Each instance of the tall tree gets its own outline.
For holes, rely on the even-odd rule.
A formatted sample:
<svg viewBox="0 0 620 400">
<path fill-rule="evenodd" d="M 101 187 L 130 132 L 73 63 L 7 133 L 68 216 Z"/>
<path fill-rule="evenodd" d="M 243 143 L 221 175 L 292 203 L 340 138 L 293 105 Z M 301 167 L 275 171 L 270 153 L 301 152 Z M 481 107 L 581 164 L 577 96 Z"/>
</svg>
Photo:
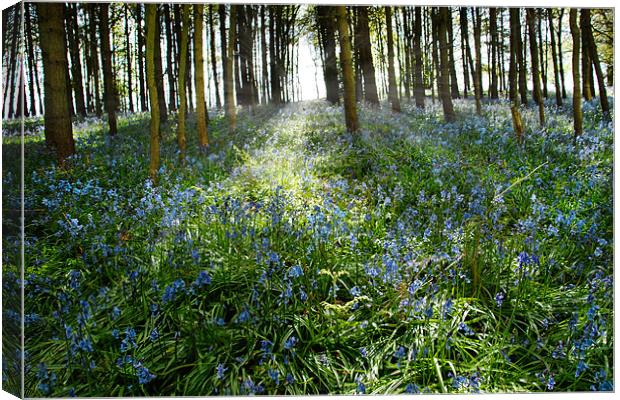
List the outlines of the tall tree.
<svg viewBox="0 0 620 400">
<path fill-rule="evenodd" d="M 440 64 L 438 84 L 438 92 L 442 102 L 444 117 L 447 122 L 452 122 L 456 120 L 456 115 L 453 107 L 450 90 L 449 81 L 450 70 L 449 61 L 449 54 L 447 38 L 447 26 L 449 19 L 447 7 L 439 7 L 434 16 L 434 21 L 437 25 L 437 32 L 439 40 Z"/>
<path fill-rule="evenodd" d="M 547 8 L 547 13 L 550 35 L 550 41 L 552 53 L 552 59 L 554 74 L 555 93 L 556 101 L 557 106 L 561 107 L 563 105 L 561 87 L 561 83 L 559 74 L 558 55 L 560 59 L 563 56 L 557 54 L 556 47 L 555 34 L 553 22 L 553 9 Z"/>
<path fill-rule="evenodd" d="M 236 23 L 237 5 L 233 4 L 230 7 L 228 44 L 226 60 L 225 79 L 225 93 L 226 115 L 229 121 L 229 129 L 233 132 L 236 128 L 236 114 L 234 94 L 233 71 L 233 60 L 236 43 Z"/>
<path fill-rule="evenodd" d="M 159 118 L 161 124 L 167 122 L 167 108 L 165 99 L 164 82 L 161 49 L 161 9 L 158 5 L 157 10 L 155 32 L 155 50 L 154 57 L 156 80 L 156 84 L 158 95 Z"/>
<path fill-rule="evenodd" d="M 481 50 L 481 32 L 482 28 L 481 17 L 479 8 L 472 8 L 472 15 L 474 30 L 475 65 L 475 69 L 471 68 L 474 76 L 474 87 L 476 103 L 476 110 L 477 114 L 481 114 L 482 83 L 482 73 Z"/>
<path fill-rule="evenodd" d="M 597 80 L 602 111 L 606 118 L 610 117 L 610 111 L 603 74 L 602 71 L 596 43 L 594 39 L 591 22 L 591 10 L 586 8 L 581 9 L 580 18 L 582 22 L 583 29 L 582 34 L 585 39 L 586 47 L 589 54 L 589 57 L 596 72 Z"/>
<path fill-rule="evenodd" d="M 510 18 L 510 53 L 509 76 L 509 95 L 511 103 L 511 112 L 513 123 L 513 127 L 516 135 L 517 143 L 523 143 L 523 124 L 519 107 L 518 85 L 517 80 L 519 64 L 518 59 L 521 53 L 520 48 L 521 35 L 520 28 L 520 12 L 519 8 L 509 8 Z"/>
<path fill-rule="evenodd" d="M 526 17 L 529 31 L 530 49 L 531 61 L 532 67 L 533 95 L 534 99 L 538 105 L 539 111 L 539 121 L 541 126 L 544 126 L 545 122 L 544 107 L 544 100 L 541 91 L 538 45 L 536 35 L 536 10 L 528 7 Z"/>
<path fill-rule="evenodd" d="M 144 66 L 144 37 L 142 24 L 143 16 L 143 5 L 137 2 L 136 7 L 137 43 L 137 53 L 138 73 L 140 97 L 140 108 L 142 112 L 148 111 L 147 94 L 147 89 L 145 85 Z"/>
<path fill-rule="evenodd" d="M 109 13 L 109 3 L 99 3 L 99 21 L 101 44 L 101 51 L 103 63 L 104 90 L 105 108 L 108 115 L 109 135 L 114 136 L 117 132 L 117 122 L 116 113 L 117 103 L 116 88 L 112 66 L 112 55 L 110 47 L 110 36 Z"/>
<path fill-rule="evenodd" d="M 581 49 L 582 49 L 581 62 L 582 63 L 581 70 L 582 95 L 586 101 L 592 100 L 594 96 L 592 84 L 592 80 L 589 78 L 592 74 L 592 62 L 590 58 L 590 53 L 588 49 L 588 44 L 586 40 L 584 33 L 586 21 L 581 17 L 579 21 L 580 25 Z"/>
<path fill-rule="evenodd" d="M 46 39 L 40 41 L 42 56 L 44 76 L 45 110 L 44 118 L 46 141 L 49 146 L 55 147 L 59 164 L 64 165 L 65 159 L 75 153 L 75 147 L 72 132 L 72 128 L 67 91 L 66 72 L 68 68 L 67 53 L 63 20 L 64 10 L 64 3 L 36 3 L 37 9 L 40 36 Z"/>
<path fill-rule="evenodd" d="M 386 24 L 387 36 L 388 69 L 388 95 L 391 105 L 392 111 L 397 112 L 401 111 L 398 89 L 396 85 L 396 80 L 394 62 L 394 49 L 392 25 L 392 11 L 390 6 L 384 7 Z"/>
<path fill-rule="evenodd" d="M 185 122 L 187 106 L 186 95 L 186 85 L 185 81 L 187 62 L 187 54 L 189 27 L 189 20 L 190 6 L 186 4 L 182 4 L 182 31 L 180 44 L 179 67 L 178 75 L 179 101 L 178 123 L 177 132 L 177 139 L 180 153 L 179 155 L 181 163 L 185 161 L 186 145 Z"/>
<path fill-rule="evenodd" d="M 216 107 L 217 109 L 221 109 L 221 101 L 219 91 L 219 81 L 217 71 L 216 55 L 215 36 L 214 20 L 213 16 L 214 10 L 214 5 L 209 4 L 208 8 L 209 14 L 209 21 L 210 51 L 211 56 L 210 56 L 213 78 L 215 87 L 214 90 L 215 91 Z"/>
<path fill-rule="evenodd" d="M 336 29 L 335 23 L 335 19 L 332 8 L 327 6 L 316 6 L 318 29 L 323 57 L 324 61 L 323 66 L 324 79 L 326 87 L 326 96 L 328 101 L 333 104 L 337 104 L 339 100 L 338 69 L 337 66 L 335 33 Z M 272 72 L 272 80 L 275 78 Z"/>
<path fill-rule="evenodd" d="M 148 87 L 151 113 L 150 124 L 150 157 L 149 174 L 152 180 L 156 182 L 159 168 L 160 158 L 160 146 L 159 142 L 160 132 L 160 118 L 159 114 L 160 108 L 158 104 L 158 92 L 156 80 L 157 77 L 155 64 L 156 52 L 156 43 L 159 39 L 158 30 L 158 16 L 157 5 L 149 2 L 146 6 L 146 55 L 147 83 Z"/>
<path fill-rule="evenodd" d="M 177 98 L 176 99 L 174 68 L 173 63 L 175 59 L 174 52 L 174 43 L 172 30 L 172 20 L 170 6 L 169 4 L 164 4 L 163 8 L 166 43 L 166 53 L 168 86 L 169 102 L 168 102 L 170 111 L 175 111 Z"/>
<path fill-rule="evenodd" d="M 79 37 L 79 30 L 77 14 L 77 3 L 67 3 L 67 11 L 66 16 L 70 58 L 71 58 L 71 81 L 75 95 L 76 113 L 82 117 L 86 117 L 86 110 L 83 85 L 82 72 L 82 66 L 80 56 L 78 39 Z"/>
<path fill-rule="evenodd" d="M 194 61 L 196 93 L 197 128 L 198 132 L 199 145 L 202 149 L 208 147 L 208 141 L 207 122 L 205 100 L 204 67 L 203 56 L 203 47 L 204 5 L 197 3 L 194 7 Z"/>
<path fill-rule="evenodd" d="M 515 49 L 517 52 L 516 57 L 516 61 L 518 65 L 518 85 L 520 96 L 521 104 L 527 105 L 527 86 L 525 58 L 526 48 L 524 44 L 522 38 L 521 23 L 519 20 L 519 24 L 515 27 L 519 38 L 515 38 Z M 520 12 L 518 15 L 520 19 Z"/>
<path fill-rule="evenodd" d="M 560 77 L 562 85 L 562 99 L 566 99 L 567 97 L 565 85 L 564 69 L 563 64 L 562 39 L 562 18 L 564 14 L 564 9 L 560 7 L 558 18 L 558 30 L 557 34 L 558 44 L 557 42 L 558 48 L 558 53 Z"/>
<path fill-rule="evenodd" d="M 379 101 L 375 77 L 375 70 L 372 55 L 368 17 L 368 6 L 361 6 L 358 8 L 359 12 L 357 22 L 359 35 L 358 36 L 359 42 L 357 43 L 361 67 L 363 76 L 364 92 L 365 101 L 374 105 L 378 105 Z"/>
<path fill-rule="evenodd" d="M 470 87 L 468 60 L 472 60 L 471 49 L 469 42 L 468 22 L 467 13 L 467 7 L 459 7 L 459 15 L 461 35 L 462 57 L 463 68 L 464 86 L 464 97 L 467 98 L 468 94 L 468 90 Z"/>
<path fill-rule="evenodd" d="M 581 37 L 580 28 L 577 21 L 577 9 L 571 7 L 569 17 L 570 30 L 573 38 L 572 62 L 573 78 L 573 106 L 574 128 L 574 137 L 581 135 L 583 130 L 583 117 L 581 103 L 580 60 L 580 51 Z"/>
<path fill-rule="evenodd" d="M 499 97 L 498 92 L 498 72 L 497 53 L 496 49 L 498 45 L 497 8 L 491 7 L 489 10 L 489 28 L 491 39 L 490 43 L 491 55 L 490 81 L 489 88 L 489 97 L 493 99 L 497 99 Z"/>
<path fill-rule="evenodd" d="M 355 101 L 355 85 L 352 61 L 351 40 L 348 22 L 347 21 L 347 12 L 345 6 L 335 6 L 335 12 L 337 23 L 339 36 L 340 52 L 340 61 L 343 74 L 345 121 L 348 132 L 353 133 L 358 130 L 358 123 L 356 106 Z"/>
<path fill-rule="evenodd" d="M 129 110 L 132 114 L 134 112 L 133 93 L 132 70 L 132 57 L 130 36 L 129 21 L 129 5 L 125 2 L 124 9 L 125 31 L 126 59 L 127 77 L 127 88 L 128 92 L 127 94 L 129 105 Z"/>
<path fill-rule="evenodd" d="M 100 4 L 90 3 L 88 5 L 89 19 L 89 35 L 90 33 L 89 45 L 90 59 L 92 64 L 93 84 L 94 88 L 95 104 L 95 112 L 97 116 L 101 116 L 102 112 L 102 108 L 100 90 L 100 84 L 99 75 L 100 71 L 99 62 L 99 44 L 97 36 L 97 13 L 99 5 Z"/>
<path fill-rule="evenodd" d="M 415 7 L 414 35 L 413 38 L 414 68 L 414 95 L 417 108 L 425 108 L 424 100 L 425 92 L 423 80 L 423 69 L 424 67 L 422 57 L 421 45 L 422 41 L 422 18 L 421 7 Z"/>
<path fill-rule="evenodd" d="M 449 57 L 450 79 L 450 90 L 452 98 L 455 99 L 460 98 L 459 93 L 457 77 L 456 68 L 456 64 L 454 54 L 454 40 L 452 14 L 452 8 L 448 6 L 448 11 L 447 15 L 448 19 L 447 23 L 448 43 Z"/>
</svg>

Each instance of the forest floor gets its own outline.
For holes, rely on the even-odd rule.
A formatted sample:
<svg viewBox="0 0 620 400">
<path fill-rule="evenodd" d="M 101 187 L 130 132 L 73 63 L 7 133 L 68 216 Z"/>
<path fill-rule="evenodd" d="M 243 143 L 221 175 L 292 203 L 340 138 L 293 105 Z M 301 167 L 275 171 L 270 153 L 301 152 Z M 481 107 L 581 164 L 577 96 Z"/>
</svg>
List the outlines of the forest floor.
<svg viewBox="0 0 620 400">
<path fill-rule="evenodd" d="M 148 181 L 149 118 L 145 113 L 120 118 L 118 137 L 108 138 L 104 121 L 91 118 L 74 124 L 77 153 L 67 170 L 58 170 L 44 144 L 41 121 L 28 121 L 25 148 L 26 270 L 26 396 L 84 396 L 159 395 L 472 392 L 613 390 L 613 262 L 613 125 L 603 120 L 596 103 L 584 103 L 584 135 L 573 143 L 571 111 L 547 106 L 547 128 L 539 129 L 534 107 L 524 110 L 526 137 L 523 147 L 516 145 L 507 103 L 484 104 L 482 117 L 476 115 L 473 101 L 456 101 L 458 122 L 445 124 L 438 103 L 420 111 L 406 103 L 401 114 L 361 107 L 361 132 L 355 138 L 345 133 L 342 109 L 319 102 L 294 103 L 279 109 L 264 107 L 240 114 L 237 132 L 229 134 L 223 114 L 211 114 L 209 150 L 197 151 L 194 121 L 189 122 L 187 163 L 178 163 L 174 121 L 163 126 L 162 165 L 157 186 Z M 4 320 L 19 319 L 8 299 L 17 297 L 17 231 L 4 216 Z M 18 209 L 17 137 L 4 136 L 3 208 Z M 4 351 L 5 386 L 10 386 L 16 359 Z"/>
</svg>

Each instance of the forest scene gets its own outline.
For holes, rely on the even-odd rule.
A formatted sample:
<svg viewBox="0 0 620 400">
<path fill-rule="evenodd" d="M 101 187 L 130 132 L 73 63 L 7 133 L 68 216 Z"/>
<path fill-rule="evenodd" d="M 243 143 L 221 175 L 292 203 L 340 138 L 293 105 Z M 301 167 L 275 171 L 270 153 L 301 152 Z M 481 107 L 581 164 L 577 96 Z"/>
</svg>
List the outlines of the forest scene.
<svg viewBox="0 0 620 400">
<path fill-rule="evenodd" d="M 614 391 L 613 291 L 614 9 L 244 4 L 68 3 L 21 2 L 2 11 L 2 165 L 3 390 L 26 397 L 71 397 L 353 394 L 482 393 Z"/>
</svg>

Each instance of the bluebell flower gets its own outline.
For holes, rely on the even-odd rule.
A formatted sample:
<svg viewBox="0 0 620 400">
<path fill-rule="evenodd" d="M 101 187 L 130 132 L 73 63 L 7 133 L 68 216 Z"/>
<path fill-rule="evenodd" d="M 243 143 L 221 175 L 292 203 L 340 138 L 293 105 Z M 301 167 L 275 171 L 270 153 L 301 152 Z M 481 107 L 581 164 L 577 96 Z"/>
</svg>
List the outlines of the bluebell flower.
<svg viewBox="0 0 620 400">
<path fill-rule="evenodd" d="M 116 306 L 114 306 L 112 310 L 112 320 L 114 320 L 118 319 L 121 313 L 121 310 Z"/>
<path fill-rule="evenodd" d="M 406 349 L 402 346 L 401 346 L 394 352 L 394 356 L 398 361 L 406 355 Z"/>
<path fill-rule="evenodd" d="M 581 373 L 587 369 L 588 369 L 588 365 L 582 360 L 579 360 L 579 361 L 576 368 L 575 378 L 579 377 L 581 374 Z"/>
<path fill-rule="evenodd" d="M 307 293 L 302 289 L 304 288 L 300 288 L 299 291 L 299 293 L 300 301 L 305 302 L 307 301 L 308 297 Z"/>
<path fill-rule="evenodd" d="M 463 322 L 459 323 L 459 331 L 462 331 L 466 336 L 470 336 L 475 334 L 475 332 L 468 326 Z"/>
<path fill-rule="evenodd" d="M 288 350 L 292 350 L 296 345 L 298 343 L 298 339 L 294 336 L 291 336 L 285 341 L 284 345 L 284 349 Z"/>
<path fill-rule="evenodd" d="M 359 394 L 365 394 L 366 392 L 366 388 L 364 384 L 360 381 L 358 381 L 356 389 L 356 392 Z"/>
<path fill-rule="evenodd" d="M 497 306 L 497 307 L 501 307 L 503 302 L 505 298 L 505 294 L 503 292 L 499 292 L 495 295 L 495 299 Z"/>
<path fill-rule="evenodd" d="M 286 378 L 285 376 L 286 383 L 290 385 L 295 383 L 295 379 L 291 373 L 287 373 Z"/>
<path fill-rule="evenodd" d="M 217 366 L 216 370 L 218 379 L 223 380 L 225 377 L 225 373 L 228 369 L 223 364 L 219 363 Z"/>
<path fill-rule="evenodd" d="M 157 376 L 153 374 L 150 371 L 140 363 L 139 362 L 134 365 L 134 366 L 139 382 L 142 385 L 147 384 L 151 381 Z"/>
<path fill-rule="evenodd" d="M 554 389 L 555 383 L 554 376 L 551 374 L 548 379 L 547 384 L 547 388 L 550 392 L 551 391 Z"/>
<path fill-rule="evenodd" d="M 356 286 L 355 286 L 350 289 L 350 293 L 353 297 L 357 297 L 361 295 L 361 290 Z"/>
<path fill-rule="evenodd" d="M 157 341 L 159 338 L 159 333 L 157 329 L 158 328 L 153 328 L 149 336 L 149 339 L 153 342 Z"/>
<path fill-rule="evenodd" d="M 292 278 L 297 278 L 304 275 L 302 268 L 298 265 L 294 265 L 289 271 L 288 276 Z"/>
<path fill-rule="evenodd" d="M 248 321 L 251 317 L 249 312 L 247 308 L 244 307 L 244 308 L 239 315 L 238 314 L 237 321 L 240 323 L 244 323 Z"/>
<path fill-rule="evenodd" d="M 407 394 L 418 394 L 420 393 L 420 389 L 419 388 L 416 384 L 412 383 L 408 383 L 405 390 Z"/>
<path fill-rule="evenodd" d="M 367 349 L 365 347 L 361 347 L 363 348 L 360 348 L 360 353 L 364 358 L 367 357 Z"/>
<path fill-rule="evenodd" d="M 194 285 L 200 288 L 211 283 L 211 278 L 209 274 L 205 271 L 201 271 L 196 279 L 194 283 Z"/>
<path fill-rule="evenodd" d="M 88 338 L 84 338 L 79 341 L 78 346 L 81 350 L 88 352 L 93 352 L 92 342 Z"/>
<path fill-rule="evenodd" d="M 269 377 L 274 381 L 276 386 L 279 385 L 279 371 L 274 369 L 269 369 L 268 372 Z"/>
<path fill-rule="evenodd" d="M 409 285 L 408 290 L 409 294 L 412 295 L 422 286 L 422 282 L 421 281 L 416 279 L 416 280 Z"/>
</svg>

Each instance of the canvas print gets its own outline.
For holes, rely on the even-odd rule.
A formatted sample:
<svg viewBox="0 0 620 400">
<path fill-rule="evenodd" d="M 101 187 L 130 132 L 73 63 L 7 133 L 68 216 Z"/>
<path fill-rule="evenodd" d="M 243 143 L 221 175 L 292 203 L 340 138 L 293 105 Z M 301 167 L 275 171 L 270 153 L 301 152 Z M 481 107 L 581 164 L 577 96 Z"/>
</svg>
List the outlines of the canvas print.
<svg viewBox="0 0 620 400">
<path fill-rule="evenodd" d="M 20 397 L 91 397 L 164 396 L 565 392 L 614 391 L 613 273 L 614 9 L 387 5 L 50 2 L 22 2 L 3 10 L 2 247 L 2 389 Z"/>
</svg>

